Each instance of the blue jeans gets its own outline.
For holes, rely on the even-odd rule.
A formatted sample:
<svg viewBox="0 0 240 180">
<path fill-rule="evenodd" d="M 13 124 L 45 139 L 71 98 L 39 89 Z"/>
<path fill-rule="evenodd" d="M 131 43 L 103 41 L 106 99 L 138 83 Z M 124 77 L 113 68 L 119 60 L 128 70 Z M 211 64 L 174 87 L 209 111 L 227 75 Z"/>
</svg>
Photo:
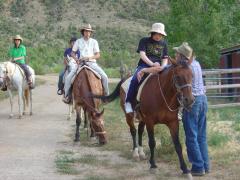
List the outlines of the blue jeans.
<svg viewBox="0 0 240 180">
<path fill-rule="evenodd" d="M 62 70 L 59 75 L 58 85 L 58 89 L 61 90 L 63 90 L 64 87 L 63 78 L 65 71 L 66 70 Z"/>
<path fill-rule="evenodd" d="M 200 96 L 196 96 L 195 99 L 193 106 L 189 112 L 185 110 L 183 112 L 183 124 L 185 132 L 187 152 L 189 161 L 192 163 L 192 171 L 197 172 L 201 172 L 210 170 L 209 169 L 209 164 L 208 149 L 206 133 L 206 129 L 207 125 L 206 118 L 208 106 L 207 105 L 207 98 L 204 94 Z"/>
<path fill-rule="evenodd" d="M 132 104 L 134 101 L 134 100 L 136 97 L 138 90 L 139 84 L 145 79 L 143 78 L 142 77 L 141 82 L 138 82 L 137 75 L 137 74 L 141 69 L 149 67 L 148 65 L 142 65 L 138 66 L 134 73 L 129 86 L 126 98 L 126 100 L 124 101 L 129 102 Z"/>
</svg>

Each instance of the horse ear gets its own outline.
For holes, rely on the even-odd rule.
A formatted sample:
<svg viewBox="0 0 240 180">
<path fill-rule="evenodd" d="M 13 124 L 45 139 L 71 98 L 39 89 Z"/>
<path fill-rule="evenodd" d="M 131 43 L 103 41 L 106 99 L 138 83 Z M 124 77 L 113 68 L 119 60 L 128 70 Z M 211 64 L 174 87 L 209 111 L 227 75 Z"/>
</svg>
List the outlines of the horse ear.
<svg viewBox="0 0 240 180">
<path fill-rule="evenodd" d="M 176 65 L 177 65 L 177 61 L 169 56 L 168 58 L 171 63 L 171 64 Z"/>
</svg>

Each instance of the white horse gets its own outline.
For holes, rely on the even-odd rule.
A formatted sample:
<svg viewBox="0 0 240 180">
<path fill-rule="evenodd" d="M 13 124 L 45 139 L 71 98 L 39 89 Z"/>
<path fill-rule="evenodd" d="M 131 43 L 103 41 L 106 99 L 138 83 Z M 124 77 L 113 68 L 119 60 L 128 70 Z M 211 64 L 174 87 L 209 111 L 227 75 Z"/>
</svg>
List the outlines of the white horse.
<svg viewBox="0 0 240 180">
<path fill-rule="evenodd" d="M 19 66 L 14 63 L 10 62 L 4 62 L 0 64 L 0 89 L 5 83 L 7 86 L 8 93 L 9 95 L 11 108 L 11 112 L 9 116 L 9 118 L 13 118 L 13 98 L 12 91 L 17 89 L 18 95 L 19 114 L 19 118 L 23 118 L 21 117 L 26 114 L 26 108 L 29 104 L 30 101 L 30 115 L 32 115 L 32 92 L 27 83 L 25 75 L 23 71 Z M 35 85 L 35 74 L 34 70 L 30 67 L 28 65 L 28 67 L 30 71 L 33 84 L 34 87 Z"/>
</svg>

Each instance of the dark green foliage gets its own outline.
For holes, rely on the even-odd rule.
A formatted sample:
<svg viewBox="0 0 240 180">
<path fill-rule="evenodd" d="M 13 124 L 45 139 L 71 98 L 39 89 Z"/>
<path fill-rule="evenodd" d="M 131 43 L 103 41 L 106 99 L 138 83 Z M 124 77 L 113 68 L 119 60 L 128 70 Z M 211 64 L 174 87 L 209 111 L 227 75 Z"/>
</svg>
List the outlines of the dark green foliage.
<svg viewBox="0 0 240 180">
<path fill-rule="evenodd" d="M 95 27 L 96 31 L 93 36 L 98 40 L 101 52 L 101 56 L 99 63 L 105 68 L 109 69 L 109 73 L 116 75 L 111 68 L 118 69 L 121 61 L 131 69 L 135 68 L 140 56 L 135 52 L 140 38 L 147 36 L 148 31 L 142 29 L 150 29 L 152 23 L 157 22 L 162 22 L 166 25 L 167 39 L 169 46 L 170 56 L 174 54 L 172 47 L 180 45 L 183 41 L 187 41 L 194 49 L 197 56 L 204 68 L 213 68 L 218 66 L 220 49 L 232 46 L 239 43 L 240 31 L 240 13 L 238 12 L 240 8 L 240 2 L 237 0 L 179 0 L 175 1 L 171 0 L 134 0 L 130 1 L 124 0 L 94 0 L 90 1 L 84 0 L 79 1 L 61 0 L 41 0 L 46 17 L 46 26 L 37 22 L 30 24 L 24 20 L 25 13 L 34 5 L 29 6 L 30 1 L 24 0 L 15 0 L 8 4 L 4 1 L 0 0 L 0 39 L 1 37 L 0 46 L 0 61 L 8 59 L 7 52 L 11 43 L 11 37 L 16 34 L 21 34 L 24 39 L 31 65 L 33 65 L 37 73 L 46 73 L 59 70 L 62 66 L 62 58 L 64 50 L 68 45 L 68 42 L 71 36 L 75 36 L 80 37 L 80 33 L 77 31 L 82 22 L 87 23 L 90 19 L 87 13 L 79 20 L 79 24 L 72 23 L 69 17 L 65 16 L 65 12 L 71 9 L 76 10 L 78 4 L 85 5 L 90 8 L 94 3 L 94 7 L 99 7 L 100 12 L 114 11 L 114 16 L 119 18 L 125 22 L 129 21 L 129 24 L 137 22 L 131 31 L 120 24 L 116 26 L 105 24 Z M 10 9 L 12 17 L 7 17 L 3 10 Z M 67 24 L 61 23 L 66 21 L 71 23 Z M 92 26 L 97 26 L 93 22 Z"/>
<path fill-rule="evenodd" d="M 27 9 L 26 10 L 26 5 L 27 1 L 25 0 L 16 0 L 12 2 L 11 9 L 10 8 L 11 12 L 11 15 L 15 17 L 20 17 L 24 15 Z"/>
</svg>

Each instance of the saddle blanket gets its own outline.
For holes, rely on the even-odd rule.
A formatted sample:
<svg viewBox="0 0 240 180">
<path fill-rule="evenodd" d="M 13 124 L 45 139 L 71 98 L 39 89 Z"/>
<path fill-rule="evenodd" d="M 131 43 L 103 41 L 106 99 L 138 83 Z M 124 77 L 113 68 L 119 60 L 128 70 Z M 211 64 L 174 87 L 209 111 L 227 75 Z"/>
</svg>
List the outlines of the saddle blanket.
<svg viewBox="0 0 240 180">
<path fill-rule="evenodd" d="M 74 81 L 78 74 L 85 68 L 86 68 L 94 73 L 98 79 L 99 78 L 101 81 L 101 76 L 98 74 L 100 73 L 98 73 L 90 67 L 86 65 L 84 65 L 79 68 L 78 69 L 74 76 L 73 77 L 71 81 L 71 83 L 72 85 Z"/>
</svg>

